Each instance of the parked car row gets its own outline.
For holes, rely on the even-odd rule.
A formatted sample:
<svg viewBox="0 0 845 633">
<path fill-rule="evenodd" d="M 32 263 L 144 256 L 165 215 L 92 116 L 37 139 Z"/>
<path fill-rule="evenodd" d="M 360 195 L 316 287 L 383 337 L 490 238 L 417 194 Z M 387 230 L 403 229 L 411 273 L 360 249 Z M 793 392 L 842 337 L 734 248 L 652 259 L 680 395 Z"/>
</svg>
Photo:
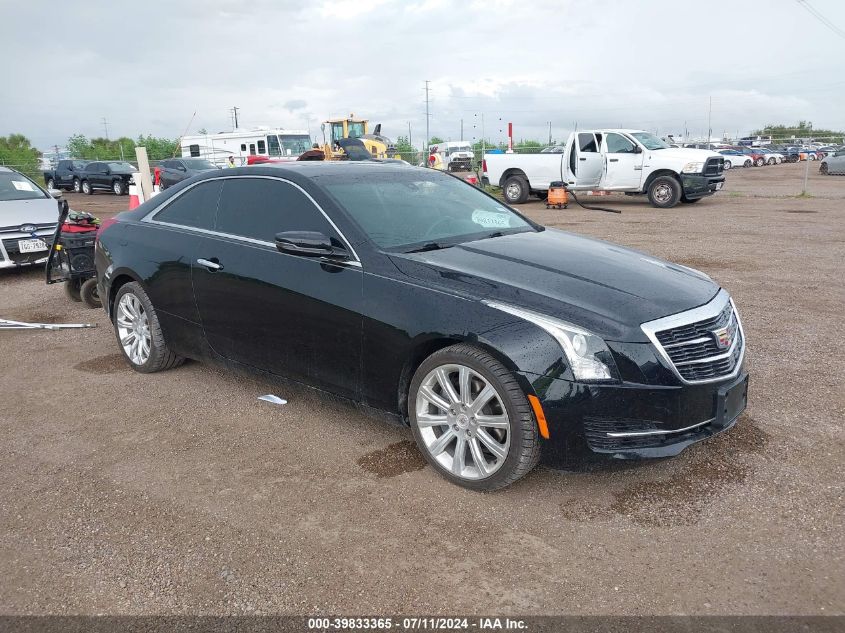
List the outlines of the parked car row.
<svg viewBox="0 0 845 633">
<path fill-rule="evenodd" d="M 62 189 L 90 195 L 99 190 L 110 191 L 117 195 L 127 195 L 129 185 L 133 184 L 132 175 L 138 169 L 126 161 L 91 161 L 79 159 L 65 159 L 58 162 L 55 168 L 43 171 L 44 183 L 48 189 Z M 165 189 L 202 172 L 217 169 L 215 165 L 205 159 L 189 158 L 181 158 L 162 161 L 157 167 L 159 171 L 161 188 Z"/>
</svg>

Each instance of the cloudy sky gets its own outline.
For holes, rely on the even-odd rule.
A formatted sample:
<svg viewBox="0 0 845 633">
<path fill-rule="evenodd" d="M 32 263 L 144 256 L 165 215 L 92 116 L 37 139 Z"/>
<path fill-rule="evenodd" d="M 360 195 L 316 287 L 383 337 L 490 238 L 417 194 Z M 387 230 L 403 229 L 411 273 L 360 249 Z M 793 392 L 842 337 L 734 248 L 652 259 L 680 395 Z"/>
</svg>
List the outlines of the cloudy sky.
<svg viewBox="0 0 845 633">
<path fill-rule="evenodd" d="M 230 107 L 239 106 L 241 127 L 265 125 L 308 130 L 317 137 L 324 118 L 352 113 L 383 124 L 383 133 L 393 138 L 407 134 L 410 124 L 415 145 L 425 137 L 425 80 L 430 80 L 430 134 L 457 140 L 463 122 L 465 139 L 480 138 L 483 114 L 487 139 L 504 139 L 508 120 L 514 123 L 516 138 L 547 139 L 549 122 L 556 140 L 576 126 L 635 127 L 666 133 L 706 134 L 711 97 L 713 134 L 743 134 L 766 123 L 811 120 L 815 126 L 845 129 L 845 39 L 816 19 L 796 0 L 711 0 L 705 3 L 670 0 L 146 0 L 140 3 L 101 1 L 0 0 L 0 54 L 5 72 L 0 85 L 0 135 L 23 132 L 41 149 L 64 143 L 73 132 L 102 137 L 105 117 L 110 137 L 148 133 L 176 138 L 186 130 L 230 131 Z M 810 0 L 812 7 L 840 29 L 845 29 L 845 1 Z"/>
</svg>

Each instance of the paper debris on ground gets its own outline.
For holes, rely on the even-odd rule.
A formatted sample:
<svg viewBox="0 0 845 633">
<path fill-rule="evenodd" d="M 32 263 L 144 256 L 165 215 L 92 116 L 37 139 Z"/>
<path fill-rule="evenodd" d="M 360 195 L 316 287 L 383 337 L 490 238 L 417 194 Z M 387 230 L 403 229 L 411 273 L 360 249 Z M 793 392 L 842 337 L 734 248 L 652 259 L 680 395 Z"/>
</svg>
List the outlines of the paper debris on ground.
<svg viewBox="0 0 845 633">
<path fill-rule="evenodd" d="M 268 395 L 261 396 L 257 399 L 279 405 L 287 404 L 287 400 L 278 397 L 278 396 L 271 394 L 266 394 Z"/>
</svg>

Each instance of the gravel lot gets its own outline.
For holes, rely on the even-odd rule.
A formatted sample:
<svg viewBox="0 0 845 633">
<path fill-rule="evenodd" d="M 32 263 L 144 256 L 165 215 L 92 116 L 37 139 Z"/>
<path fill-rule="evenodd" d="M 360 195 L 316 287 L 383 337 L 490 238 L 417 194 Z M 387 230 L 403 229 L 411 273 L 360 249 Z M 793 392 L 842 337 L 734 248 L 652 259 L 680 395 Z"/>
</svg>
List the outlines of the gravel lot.
<svg viewBox="0 0 845 633">
<path fill-rule="evenodd" d="M 504 492 L 480 495 L 450 485 L 425 466 L 407 431 L 361 415 L 357 410 L 304 388 L 274 385 L 195 363 L 158 375 L 140 376 L 124 365 L 104 314 L 67 301 L 60 285 L 46 287 L 41 270 L 0 274 L 0 317 L 32 321 L 95 322 L 99 328 L 80 331 L 0 332 L 0 460 L 0 612 L 20 614 L 262 613 L 593 614 L 845 614 L 843 547 L 843 445 L 845 345 L 840 318 L 845 300 L 845 178 L 821 177 L 811 164 L 810 198 L 799 198 L 804 164 L 730 171 L 725 191 L 700 203 L 658 212 L 638 198 L 614 196 L 594 200 L 624 210 L 621 216 L 579 209 L 556 211 L 534 202 L 522 209 L 545 224 L 622 243 L 706 271 L 734 295 L 749 338 L 750 407 L 735 428 L 668 461 L 626 463 L 579 473 L 540 469 Z M 102 215 L 124 208 L 128 199 L 100 193 L 91 197 L 68 195 L 72 207 Z M 290 401 L 277 407 L 255 399 L 273 391 Z"/>
</svg>

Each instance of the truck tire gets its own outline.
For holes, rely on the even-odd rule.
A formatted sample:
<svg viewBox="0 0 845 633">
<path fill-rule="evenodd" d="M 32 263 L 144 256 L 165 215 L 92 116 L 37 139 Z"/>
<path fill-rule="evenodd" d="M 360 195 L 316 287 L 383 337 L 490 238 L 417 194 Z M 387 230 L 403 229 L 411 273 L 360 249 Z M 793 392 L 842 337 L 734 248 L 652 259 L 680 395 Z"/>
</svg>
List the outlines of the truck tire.
<svg viewBox="0 0 845 633">
<path fill-rule="evenodd" d="M 53 178 L 49 178 L 46 183 L 47 188 L 48 190 L 53 189 L 55 189 L 55 182 Z"/>
<path fill-rule="evenodd" d="M 73 184 L 72 188 L 75 193 L 80 193 L 81 191 L 81 184 L 79 179 L 78 178 L 74 178 L 73 180 Z"/>
<path fill-rule="evenodd" d="M 528 183 L 524 176 L 520 175 L 512 175 L 506 179 L 503 185 L 503 194 L 506 202 L 513 204 L 522 204 L 526 202 L 530 193 Z"/>
<path fill-rule="evenodd" d="M 681 198 L 682 190 L 680 182 L 674 176 L 664 175 L 655 178 L 650 184 L 647 192 L 649 201 L 653 207 L 665 209 L 671 208 L 677 205 Z"/>
<path fill-rule="evenodd" d="M 125 194 L 126 190 L 125 186 L 122 180 L 114 180 L 112 187 L 114 194 L 120 196 Z"/>
<path fill-rule="evenodd" d="M 83 180 L 81 183 L 81 187 L 82 193 L 86 194 L 87 195 L 93 195 L 94 191 L 93 187 L 90 184 L 87 180 Z"/>
</svg>

